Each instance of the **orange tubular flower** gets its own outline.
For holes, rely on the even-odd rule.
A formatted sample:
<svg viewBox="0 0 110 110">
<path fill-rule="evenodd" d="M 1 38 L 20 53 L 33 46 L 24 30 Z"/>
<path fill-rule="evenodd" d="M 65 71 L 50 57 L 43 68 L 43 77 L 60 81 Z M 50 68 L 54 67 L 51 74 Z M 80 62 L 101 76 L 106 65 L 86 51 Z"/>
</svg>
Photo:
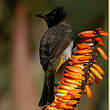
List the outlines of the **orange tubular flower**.
<svg viewBox="0 0 110 110">
<path fill-rule="evenodd" d="M 96 29 L 96 30 L 98 34 L 102 36 L 106 36 L 107 38 L 108 34 L 108 33 L 103 31 L 101 27 L 99 28 Z"/>
<path fill-rule="evenodd" d="M 67 66 L 66 69 L 72 72 L 80 73 L 80 74 L 84 75 L 84 73 L 82 69 L 70 66 Z"/>
<path fill-rule="evenodd" d="M 89 85 L 92 85 L 94 80 L 98 85 L 101 82 L 99 81 L 103 79 L 102 75 L 104 75 L 104 71 L 103 70 L 100 66 L 96 64 L 96 57 L 98 53 L 97 50 L 99 51 L 99 52 L 106 61 L 108 59 L 105 53 L 99 46 L 104 46 L 104 44 L 101 37 L 97 37 L 97 34 L 102 36 L 107 36 L 107 33 L 102 30 L 101 28 L 97 28 L 96 31 L 92 30 L 85 31 L 78 34 L 78 37 L 81 37 L 80 42 L 81 43 L 76 45 L 77 49 L 75 50 L 75 54 L 72 54 L 72 58 L 70 58 L 68 62 L 68 66 L 66 66 L 64 72 L 63 77 L 58 83 L 58 85 L 56 89 L 54 90 L 55 94 L 55 99 L 52 104 L 45 106 L 44 110 L 65 110 L 63 109 L 70 110 L 78 110 L 77 105 L 78 104 L 80 103 L 80 97 L 83 95 L 87 94 L 88 98 L 91 99 L 92 97 L 92 93 L 90 88 Z"/>
<path fill-rule="evenodd" d="M 82 44 L 77 44 L 77 46 L 79 49 L 83 49 L 88 48 L 95 45 L 93 44 L 95 43 L 80 43 Z"/>
<path fill-rule="evenodd" d="M 89 31 L 84 31 L 79 33 L 78 36 L 81 36 L 81 34 L 86 34 L 90 33 L 91 34 L 95 33 L 94 30 L 87 30 Z"/>
<path fill-rule="evenodd" d="M 93 50 L 91 49 L 85 49 L 81 50 L 77 49 L 76 52 L 76 54 L 87 54 L 93 52 Z"/>
<path fill-rule="evenodd" d="M 103 76 L 104 72 L 103 69 L 98 65 L 97 64 L 93 64 L 93 68 L 94 66 Z"/>
<path fill-rule="evenodd" d="M 96 41 L 98 41 L 98 44 L 104 47 L 104 44 L 101 38 L 100 37 L 96 37 Z"/>
<path fill-rule="evenodd" d="M 93 39 L 89 38 L 87 39 L 80 39 L 80 41 L 87 42 L 93 42 Z"/>
<path fill-rule="evenodd" d="M 97 49 L 102 56 L 105 60 L 108 60 L 108 58 L 104 51 L 99 47 L 97 47 Z"/>
<path fill-rule="evenodd" d="M 100 32 L 98 33 L 102 36 L 106 36 L 107 38 L 108 34 L 109 33 L 104 32 Z"/>
<path fill-rule="evenodd" d="M 87 95 L 89 99 L 92 99 L 92 93 L 90 87 L 87 85 L 85 86 Z"/>
<path fill-rule="evenodd" d="M 81 61 L 89 60 L 93 58 L 92 56 L 87 56 L 79 58 L 80 62 Z"/>
<path fill-rule="evenodd" d="M 74 68 L 75 67 L 79 68 L 84 69 L 84 68 L 83 64 L 74 64 Z"/>
<path fill-rule="evenodd" d="M 64 76 L 71 79 L 81 80 L 85 80 L 85 77 L 81 75 L 82 76 L 78 75 L 77 75 L 65 73 Z"/>
<path fill-rule="evenodd" d="M 104 79 L 103 78 L 97 70 L 92 67 L 90 67 L 90 69 L 94 74 L 96 76 L 100 79 Z"/>
<path fill-rule="evenodd" d="M 79 35 L 81 36 L 79 37 L 88 38 L 95 37 L 95 34 L 91 33 L 84 33 Z"/>
</svg>

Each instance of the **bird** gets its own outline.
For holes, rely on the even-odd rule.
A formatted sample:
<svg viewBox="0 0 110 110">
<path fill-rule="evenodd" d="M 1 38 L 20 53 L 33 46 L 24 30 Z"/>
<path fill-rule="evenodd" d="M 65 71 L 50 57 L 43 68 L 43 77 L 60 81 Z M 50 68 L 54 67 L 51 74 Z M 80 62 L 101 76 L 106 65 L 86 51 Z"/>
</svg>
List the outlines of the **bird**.
<svg viewBox="0 0 110 110">
<path fill-rule="evenodd" d="M 39 106 L 44 106 L 50 104 L 54 101 L 55 97 L 54 96 L 55 76 L 55 75 L 61 66 L 62 65 L 70 58 L 71 58 L 72 50 L 74 43 L 74 33 L 72 32 L 72 28 L 68 22 L 66 20 L 67 12 L 66 14 L 65 9 L 63 6 L 57 7 L 48 13 L 46 14 L 37 14 L 36 16 L 41 18 L 44 19 L 48 27 L 47 31 L 44 34 L 40 41 L 39 54 L 40 58 L 40 62 L 45 73 L 44 78 L 44 83 L 43 88 L 42 95 L 40 99 Z"/>
</svg>

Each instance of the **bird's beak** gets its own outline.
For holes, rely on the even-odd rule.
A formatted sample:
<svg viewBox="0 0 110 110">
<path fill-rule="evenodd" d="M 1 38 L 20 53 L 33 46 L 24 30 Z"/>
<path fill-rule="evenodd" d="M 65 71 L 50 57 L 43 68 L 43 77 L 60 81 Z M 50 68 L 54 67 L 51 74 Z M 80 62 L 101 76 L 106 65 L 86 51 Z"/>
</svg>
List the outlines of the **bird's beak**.
<svg viewBox="0 0 110 110">
<path fill-rule="evenodd" d="M 42 14 L 38 14 L 35 16 L 45 19 L 46 17 L 46 15 Z"/>
</svg>

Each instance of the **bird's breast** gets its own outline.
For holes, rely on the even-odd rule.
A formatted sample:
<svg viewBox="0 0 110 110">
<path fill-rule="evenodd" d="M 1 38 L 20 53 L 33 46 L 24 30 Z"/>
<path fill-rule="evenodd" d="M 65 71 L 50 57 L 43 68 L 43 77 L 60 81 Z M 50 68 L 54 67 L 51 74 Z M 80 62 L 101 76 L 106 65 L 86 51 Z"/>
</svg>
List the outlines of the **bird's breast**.
<svg viewBox="0 0 110 110">
<path fill-rule="evenodd" d="M 70 58 L 71 58 L 72 51 L 73 45 L 73 40 L 69 45 L 63 52 L 61 55 L 63 58 L 63 63 L 64 63 Z"/>
</svg>

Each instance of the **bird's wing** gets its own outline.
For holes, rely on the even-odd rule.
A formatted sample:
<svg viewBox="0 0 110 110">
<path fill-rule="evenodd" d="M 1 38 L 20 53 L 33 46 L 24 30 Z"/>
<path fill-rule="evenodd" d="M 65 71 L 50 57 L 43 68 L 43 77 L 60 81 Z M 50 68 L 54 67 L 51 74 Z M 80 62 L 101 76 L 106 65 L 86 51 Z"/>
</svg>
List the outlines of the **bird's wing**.
<svg viewBox="0 0 110 110">
<path fill-rule="evenodd" d="M 42 37 L 40 45 L 40 57 L 41 65 L 43 66 L 44 70 L 48 68 L 48 66 L 52 64 L 57 58 L 57 57 L 61 55 L 62 53 L 68 46 L 71 42 L 72 40 L 73 34 L 71 28 L 70 30 L 68 29 L 62 30 L 58 29 L 61 31 L 59 35 L 59 33 L 57 34 L 57 30 L 56 32 L 55 27 L 53 30 L 49 31 L 47 31 L 45 35 Z M 56 33 L 54 33 L 55 31 Z"/>
</svg>

